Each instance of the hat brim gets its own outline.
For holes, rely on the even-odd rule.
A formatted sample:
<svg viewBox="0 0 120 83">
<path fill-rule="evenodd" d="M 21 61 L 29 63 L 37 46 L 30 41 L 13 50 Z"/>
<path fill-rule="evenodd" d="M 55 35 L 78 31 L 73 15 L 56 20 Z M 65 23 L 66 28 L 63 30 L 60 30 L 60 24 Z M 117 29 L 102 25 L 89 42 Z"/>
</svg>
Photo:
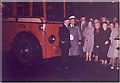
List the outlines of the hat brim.
<svg viewBox="0 0 120 83">
<path fill-rule="evenodd" d="M 77 18 L 69 18 L 69 20 L 75 19 Z"/>
</svg>

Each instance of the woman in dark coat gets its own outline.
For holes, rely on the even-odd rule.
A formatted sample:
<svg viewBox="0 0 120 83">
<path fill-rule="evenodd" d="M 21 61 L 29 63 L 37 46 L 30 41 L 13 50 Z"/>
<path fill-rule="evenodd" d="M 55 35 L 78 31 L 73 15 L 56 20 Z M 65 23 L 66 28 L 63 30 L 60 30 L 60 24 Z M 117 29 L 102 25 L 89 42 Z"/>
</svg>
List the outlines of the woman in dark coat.
<svg viewBox="0 0 120 83">
<path fill-rule="evenodd" d="M 110 45 L 109 39 L 111 31 L 109 27 L 108 29 L 108 25 L 107 22 L 104 22 L 102 25 L 102 26 L 100 34 L 100 57 L 102 61 L 103 66 L 104 65 L 107 65 L 107 58 L 108 60 L 107 54 L 109 47 L 109 43 Z"/>
<path fill-rule="evenodd" d="M 93 53 L 95 56 L 95 61 L 98 61 L 98 59 L 100 52 L 99 54 L 100 50 L 100 23 L 95 23 L 94 38 L 94 49 Z"/>
</svg>

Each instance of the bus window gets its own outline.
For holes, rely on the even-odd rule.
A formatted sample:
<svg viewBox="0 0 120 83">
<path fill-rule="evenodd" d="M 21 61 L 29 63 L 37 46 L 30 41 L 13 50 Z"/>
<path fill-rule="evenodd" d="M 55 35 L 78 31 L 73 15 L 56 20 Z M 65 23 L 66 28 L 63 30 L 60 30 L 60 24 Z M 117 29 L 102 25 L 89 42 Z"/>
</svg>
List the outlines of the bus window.
<svg viewBox="0 0 120 83">
<path fill-rule="evenodd" d="M 64 17 L 64 13 L 63 2 L 54 2 L 50 3 L 52 2 L 47 2 L 47 20 L 52 21 L 62 21 Z"/>
<path fill-rule="evenodd" d="M 18 2 L 17 5 L 17 16 L 29 16 L 29 3 L 27 2 Z"/>
<path fill-rule="evenodd" d="M 75 7 L 74 2 L 66 2 L 66 15 L 67 17 L 71 15 L 75 15 L 75 11 L 74 13 L 75 10 Z"/>
<path fill-rule="evenodd" d="M 5 2 L 3 3 L 3 7 L 2 14 L 3 12 L 3 17 L 7 17 L 12 16 L 13 11 L 12 10 L 12 2 Z"/>
<path fill-rule="evenodd" d="M 33 12 L 32 10 L 33 14 L 32 16 L 36 16 L 43 17 L 43 3 L 41 2 L 33 2 Z"/>
</svg>

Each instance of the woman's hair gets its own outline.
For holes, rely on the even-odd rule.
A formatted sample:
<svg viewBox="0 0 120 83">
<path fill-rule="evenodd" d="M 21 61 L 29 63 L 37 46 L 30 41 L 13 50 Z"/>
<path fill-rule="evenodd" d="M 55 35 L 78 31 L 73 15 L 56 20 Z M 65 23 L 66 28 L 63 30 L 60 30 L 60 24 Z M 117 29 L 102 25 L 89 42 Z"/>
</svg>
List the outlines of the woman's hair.
<svg viewBox="0 0 120 83">
<path fill-rule="evenodd" d="M 91 22 L 93 27 L 93 21 L 89 20 L 87 23 L 88 26 L 89 22 Z"/>
<path fill-rule="evenodd" d="M 108 27 L 108 23 L 107 22 L 103 22 L 102 25 L 105 24 L 107 24 Z"/>
<path fill-rule="evenodd" d="M 91 20 L 89 20 L 88 23 L 91 22 L 93 25 L 93 21 Z"/>
</svg>

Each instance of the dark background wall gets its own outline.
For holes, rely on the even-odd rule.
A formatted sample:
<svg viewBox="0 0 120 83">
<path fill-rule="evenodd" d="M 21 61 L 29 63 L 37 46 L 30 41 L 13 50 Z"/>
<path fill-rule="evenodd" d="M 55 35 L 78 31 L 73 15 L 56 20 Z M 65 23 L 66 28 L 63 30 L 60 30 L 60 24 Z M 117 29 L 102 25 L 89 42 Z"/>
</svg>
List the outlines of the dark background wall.
<svg viewBox="0 0 120 83">
<path fill-rule="evenodd" d="M 73 13 L 68 13 L 67 16 L 72 15 L 74 15 L 78 18 L 82 16 L 84 16 L 89 18 L 93 17 L 91 18 L 98 18 L 102 16 L 105 16 L 109 18 L 118 17 L 119 13 L 119 3 L 115 2 L 117 3 L 107 2 L 73 2 L 73 5 L 71 7 L 71 12 Z M 69 4 L 71 3 L 66 3 Z"/>
</svg>

